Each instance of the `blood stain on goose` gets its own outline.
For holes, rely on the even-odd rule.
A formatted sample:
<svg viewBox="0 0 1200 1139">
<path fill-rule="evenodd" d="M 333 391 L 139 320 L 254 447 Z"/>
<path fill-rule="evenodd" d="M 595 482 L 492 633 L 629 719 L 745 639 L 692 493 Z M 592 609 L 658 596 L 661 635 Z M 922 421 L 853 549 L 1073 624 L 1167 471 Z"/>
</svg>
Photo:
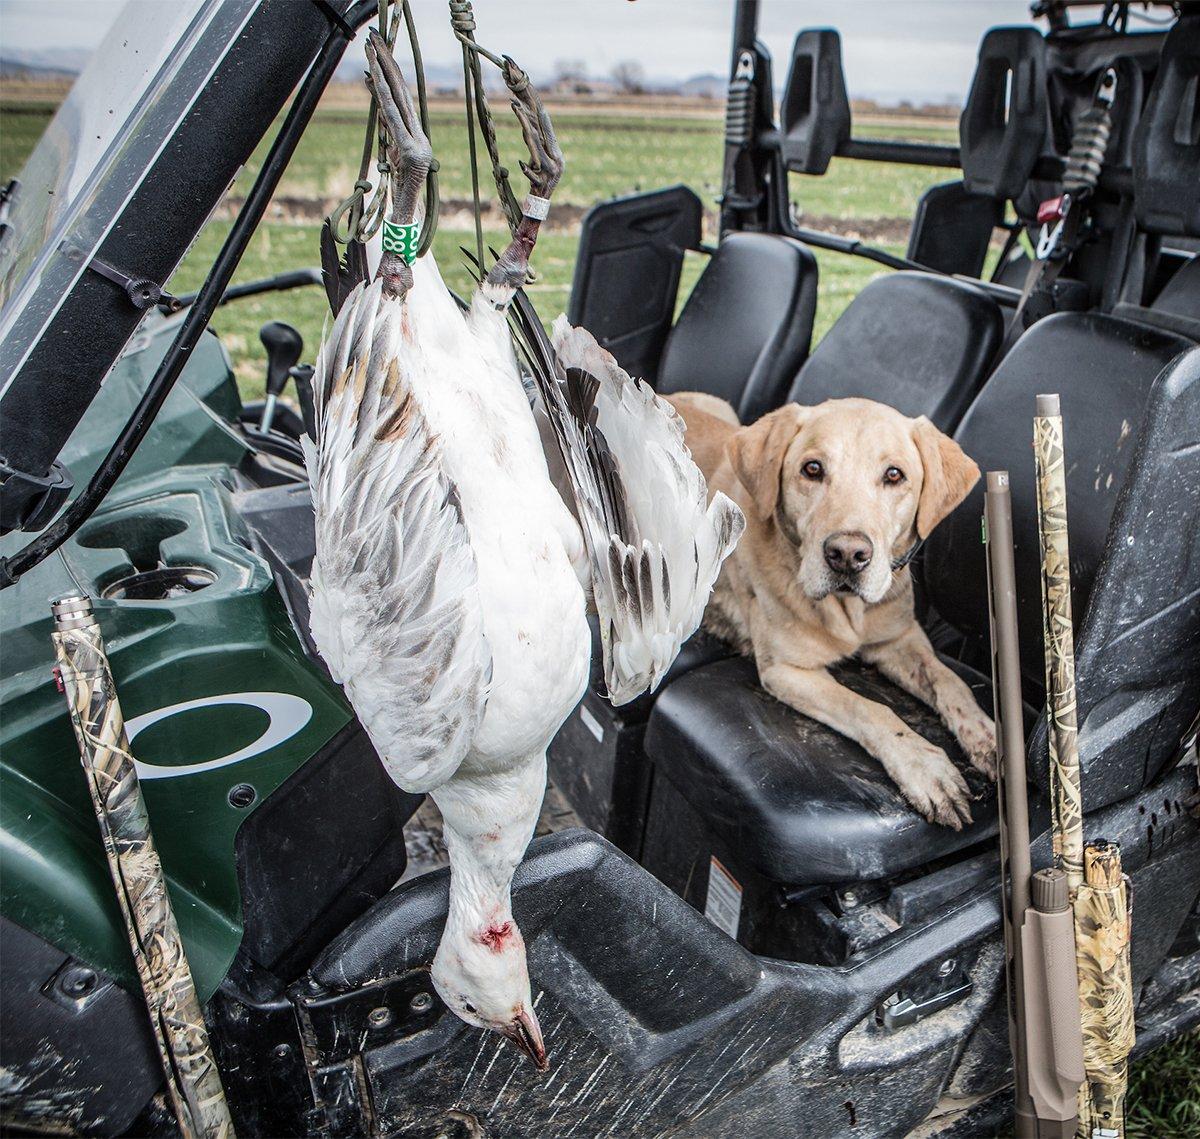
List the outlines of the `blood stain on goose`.
<svg viewBox="0 0 1200 1139">
<path fill-rule="evenodd" d="M 511 922 L 505 922 L 499 925 L 491 925 L 485 928 L 478 936 L 478 942 L 495 953 L 500 953 L 505 945 L 511 938 L 513 934 L 513 927 Z"/>
</svg>

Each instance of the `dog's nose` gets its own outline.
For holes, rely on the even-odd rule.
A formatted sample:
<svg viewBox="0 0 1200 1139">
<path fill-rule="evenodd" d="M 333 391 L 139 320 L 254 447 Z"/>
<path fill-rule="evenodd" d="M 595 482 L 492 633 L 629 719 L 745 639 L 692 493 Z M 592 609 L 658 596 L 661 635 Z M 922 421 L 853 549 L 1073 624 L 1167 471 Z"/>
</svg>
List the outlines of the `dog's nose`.
<svg viewBox="0 0 1200 1139">
<path fill-rule="evenodd" d="M 823 551 L 826 562 L 832 571 L 843 574 L 857 574 L 864 570 L 871 562 L 873 555 L 873 544 L 867 536 L 860 532 L 840 532 L 829 536 L 823 543 Z"/>
</svg>

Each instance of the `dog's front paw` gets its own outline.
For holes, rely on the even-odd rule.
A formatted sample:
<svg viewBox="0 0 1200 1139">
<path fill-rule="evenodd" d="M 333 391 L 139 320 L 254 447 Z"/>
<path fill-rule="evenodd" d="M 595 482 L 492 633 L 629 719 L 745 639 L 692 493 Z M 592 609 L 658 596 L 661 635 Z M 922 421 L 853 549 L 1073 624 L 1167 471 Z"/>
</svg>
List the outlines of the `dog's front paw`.
<svg viewBox="0 0 1200 1139">
<path fill-rule="evenodd" d="M 958 831 L 973 821 L 970 806 L 971 792 L 965 779 L 943 750 L 914 735 L 895 769 L 889 764 L 889 770 L 906 799 L 929 822 L 947 826 Z"/>
<path fill-rule="evenodd" d="M 955 733 L 956 737 L 972 766 L 992 780 L 997 778 L 997 752 L 995 727 L 991 719 L 981 712 L 959 725 Z"/>
</svg>

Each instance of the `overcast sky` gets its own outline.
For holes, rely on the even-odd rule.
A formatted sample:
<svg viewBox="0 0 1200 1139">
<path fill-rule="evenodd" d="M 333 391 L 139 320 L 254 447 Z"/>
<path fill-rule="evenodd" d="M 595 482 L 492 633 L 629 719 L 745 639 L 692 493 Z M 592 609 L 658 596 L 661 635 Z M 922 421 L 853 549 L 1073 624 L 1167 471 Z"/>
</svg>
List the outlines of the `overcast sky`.
<svg viewBox="0 0 1200 1139">
<path fill-rule="evenodd" d="M 1029 4 L 1018 0 L 762 0 L 761 33 L 776 60 L 776 83 L 782 83 L 792 36 L 802 27 L 835 25 L 841 30 L 848 85 L 852 95 L 938 100 L 946 95 L 962 99 L 969 85 L 979 38 L 993 24 L 1029 23 Z M 618 60 L 637 59 L 651 78 L 683 78 L 702 73 L 727 73 L 733 0 L 475 0 L 479 41 L 510 52 L 535 74 L 549 72 L 557 59 L 581 59 L 595 76 L 607 74 Z M 96 46 L 124 0 L 0 0 L 0 50 L 90 49 Z M 412 0 L 426 58 L 438 63 L 454 63 L 460 56 L 448 30 L 445 0 Z M 177 0 L 131 0 L 151 19 L 155 8 Z"/>
</svg>

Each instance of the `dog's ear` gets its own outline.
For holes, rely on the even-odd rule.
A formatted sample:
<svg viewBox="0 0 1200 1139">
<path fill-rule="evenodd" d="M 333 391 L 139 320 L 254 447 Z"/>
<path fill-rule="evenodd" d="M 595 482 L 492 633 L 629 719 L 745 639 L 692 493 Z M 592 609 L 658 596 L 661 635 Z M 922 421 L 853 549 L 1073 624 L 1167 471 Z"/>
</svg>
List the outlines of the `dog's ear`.
<svg viewBox="0 0 1200 1139">
<path fill-rule="evenodd" d="M 729 438 L 726 448 L 734 473 L 751 496 L 761 518 L 769 519 L 775 511 L 780 491 L 781 466 L 789 445 L 803 422 L 807 409 L 792 402 L 758 419 L 754 424 L 740 429 Z"/>
<path fill-rule="evenodd" d="M 924 473 L 916 520 L 918 536 L 923 539 L 952 511 L 962 502 L 980 477 L 980 471 L 976 463 L 966 455 L 957 443 L 935 427 L 928 419 L 923 416 L 914 421 L 913 438 L 921 458 Z"/>
</svg>

